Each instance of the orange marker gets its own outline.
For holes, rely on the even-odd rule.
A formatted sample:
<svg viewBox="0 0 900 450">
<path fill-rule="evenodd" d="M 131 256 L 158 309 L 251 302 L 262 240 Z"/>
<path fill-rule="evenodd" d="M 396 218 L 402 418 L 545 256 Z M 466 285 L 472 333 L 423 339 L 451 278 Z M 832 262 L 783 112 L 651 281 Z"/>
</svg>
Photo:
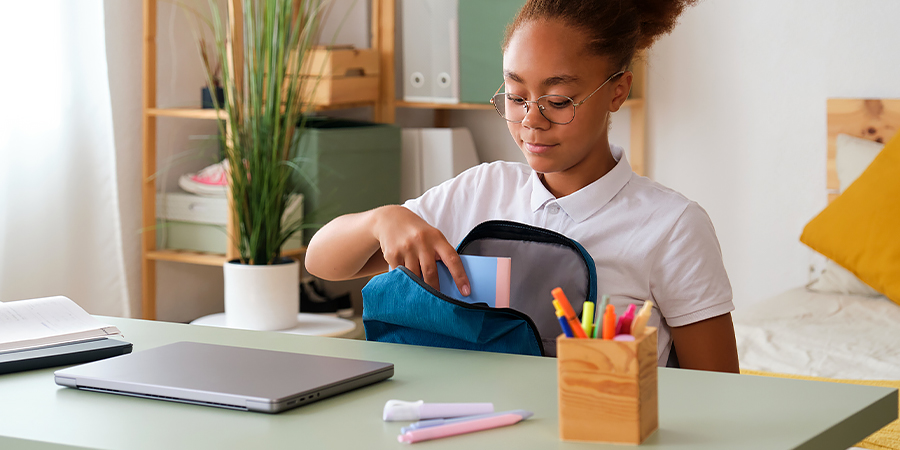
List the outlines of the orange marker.
<svg viewBox="0 0 900 450">
<path fill-rule="evenodd" d="M 611 304 L 608 304 L 604 315 L 603 322 L 603 336 L 602 336 L 604 340 L 611 340 L 615 337 L 616 319 L 615 307 Z"/>
<path fill-rule="evenodd" d="M 558 287 L 552 290 L 552 294 L 559 304 L 563 311 L 575 337 L 580 338 L 587 338 L 587 336 L 567 298 L 560 287 Z"/>
</svg>

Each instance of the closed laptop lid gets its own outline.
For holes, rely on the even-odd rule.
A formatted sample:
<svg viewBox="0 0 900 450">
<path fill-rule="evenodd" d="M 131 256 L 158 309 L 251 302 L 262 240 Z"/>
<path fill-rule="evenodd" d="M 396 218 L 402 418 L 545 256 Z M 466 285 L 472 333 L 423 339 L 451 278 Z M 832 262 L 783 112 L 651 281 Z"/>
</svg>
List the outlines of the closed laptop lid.
<svg viewBox="0 0 900 450">
<path fill-rule="evenodd" d="M 393 376 L 393 364 L 387 363 L 191 342 L 179 342 L 122 356 L 60 370 L 55 373 L 56 383 L 68 387 L 211 406 L 267 412 L 278 412 L 385 379 Z"/>
</svg>

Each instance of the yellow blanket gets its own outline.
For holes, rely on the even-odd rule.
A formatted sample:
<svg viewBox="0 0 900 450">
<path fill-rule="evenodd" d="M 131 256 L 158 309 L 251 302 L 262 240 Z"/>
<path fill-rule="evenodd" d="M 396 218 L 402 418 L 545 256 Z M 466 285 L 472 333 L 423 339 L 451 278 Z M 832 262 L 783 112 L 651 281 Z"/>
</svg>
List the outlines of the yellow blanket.
<svg viewBox="0 0 900 450">
<path fill-rule="evenodd" d="M 855 446 L 875 450 L 900 450 L 900 418 L 890 423 Z M 757 371 L 747 370 L 742 369 L 741 374 L 764 376 L 798 379 L 843 383 L 894 388 L 900 389 L 900 380 L 864 380 L 838 379 L 804 376 Z"/>
</svg>

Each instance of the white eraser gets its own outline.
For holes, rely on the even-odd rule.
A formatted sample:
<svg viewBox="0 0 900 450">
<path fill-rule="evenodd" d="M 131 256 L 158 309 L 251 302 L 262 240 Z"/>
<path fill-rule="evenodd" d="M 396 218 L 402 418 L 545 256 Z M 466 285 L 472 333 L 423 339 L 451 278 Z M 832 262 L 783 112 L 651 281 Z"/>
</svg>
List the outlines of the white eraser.
<svg viewBox="0 0 900 450">
<path fill-rule="evenodd" d="M 420 407 L 424 404 L 423 400 L 412 402 L 391 399 L 386 402 L 383 413 L 383 421 L 404 421 L 419 420 L 420 411 Z"/>
</svg>

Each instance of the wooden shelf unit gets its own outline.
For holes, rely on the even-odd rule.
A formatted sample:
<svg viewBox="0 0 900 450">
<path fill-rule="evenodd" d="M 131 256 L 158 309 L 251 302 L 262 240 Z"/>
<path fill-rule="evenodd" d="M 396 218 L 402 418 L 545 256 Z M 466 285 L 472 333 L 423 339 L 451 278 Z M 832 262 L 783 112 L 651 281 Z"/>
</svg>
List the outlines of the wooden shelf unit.
<svg viewBox="0 0 900 450">
<path fill-rule="evenodd" d="M 408 108 L 431 109 L 462 110 L 494 110 L 493 105 L 489 104 L 463 103 L 428 103 L 410 102 L 398 100 L 394 102 L 395 107 Z"/>
<path fill-rule="evenodd" d="M 224 110 L 218 113 L 215 109 L 211 109 L 183 107 L 175 107 L 173 108 L 152 108 L 147 111 L 147 114 L 157 117 L 164 117 L 185 118 L 211 120 L 218 119 L 226 119 Z M 374 106 L 375 102 L 354 102 L 350 103 L 316 106 L 314 111 L 323 111 Z"/>
<path fill-rule="evenodd" d="M 226 255 L 177 250 L 154 250 L 145 254 L 146 258 L 156 261 L 164 261 L 213 266 L 221 267 L 228 259 Z M 306 247 L 293 250 L 287 250 L 282 252 L 282 256 L 293 257 L 305 255 L 306 251 Z"/>
<path fill-rule="evenodd" d="M 159 108 L 156 103 L 157 75 L 156 71 L 157 47 L 156 41 L 158 0 L 143 0 L 144 24 L 143 67 L 143 145 L 142 226 L 144 230 L 141 241 L 142 253 L 142 318 L 152 320 L 156 318 L 156 261 L 163 261 L 214 266 L 222 266 L 225 262 L 237 258 L 237 249 L 230 242 L 225 255 L 186 251 L 157 249 L 155 229 L 156 219 L 156 184 L 154 175 L 157 169 L 156 129 L 158 117 L 209 120 L 225 119 L 224 113 L 215 110 L 192 107 Z M 314 111 L 368 107 L 374 107 L 374 121 L 393 122 L 393 104 L 383 100 L 394 96 L 393 90 L 381 92 L 389 85 L 393 87 L 393 60 L 391 56 L 391 65 L 382 64 L 388 71 L 381 77 L 378 101 L 355 102 L 314 107 Z M 392 54 L 393 40 L 393 14 L 381 15 L 382 11 L 393 11 L 393 1 L 371 0 L 373 13 L 373 47 L 379 50 L 380 55 Z M 230 64 L 240 66 L 242 62 L 241 42 L 237 41 L 242 35 L 242 0 L 228 0 L 228 16 L 236 42 L 229 43 L 228 49 L 231 53 Z M 284 251 L 284 256 L 302 256 L 307 251 L 304 247 L 296 250 Z M 228 220 L 227 234 L 233 234 L 233 220 Z M 391 30 L 382 37 L 380 31 Z M 379 45 L 390 45 L 384 49 Z M 390 84 L 382 80 L 390 80 Z"/>
<path fill-rule="evenodd" d="M 628 107 L 630 114 L 630 125 L 629 162 L 634 172 L 642 176 L 646 175 L 645 154 L 646 121 L 647 63 L 647 52 L 642 52 L 636 56 L 631 69 L 634 75 L 630 96 L 623 105 L 623 108 Z"/>
<path fill-rule="evenodd" d="M 143 62 L 143 145 L 142 226 L 144 230 L 141 241 L 142 253 L 142 318 L 152 320 L 156 319 L 156 261 L 162 261 L 217 266 L 237 257 L 236 249 L 229 244 L 226 256 L 186 251 L 160 250 L 156 249 L 156 192 L 155 175 L 157 170 L 156 123 L 158 117 L 212 120 L 222 118 L 215 110 L 194 108 L 159 108 L 156 104 L 157 67 L 156 60 L 157 0 L 143 0 L 144 25 Z M 396 0 L 369 0 L 371 7 L 371 46 L 378 51 L 380 74 L 378 100 L 374 102 L 363 102 L 317 107 L 316 111 L 364 107 L 372 107 L 374 122 L 395 123 L 396 108 L 418 108 L 435 110 L 435 123 L 439 126 L 446 126 L 449 110 L 493 110 L 491 104 L 454 104 L 405 102 L 396 98 L 394 79 L 396 27 L 395 20 Z M 635 77 L 631 98 L 623 105 L 630 108 L 631 122 L 630 162 L 636 173 L 644 175 L 644 155 L 646 72 L 646 60 L 643 55 L 636 60 L 633 70 Z M 234 18 L 241 18 L 242 0 L 228 0 L 229 19 L 235 36 L 242 37 L 242 24 Z M 240 65 L 242 60 L 241 43 L 235 41 L 230 64 Z M 306 248 L 284 253 L 290 256 L 304 255 Z M 232 234 L 233 222 L 229 219 L 227 233 Z"/>
<path fill-rule="evenodd" d="M 154 117 L 164 117 L 185 118 L 209 120 L 220 119 L 226 119 L 224 111 L 219 113 L 214 109 L 186 108 L 152 108 L 146 111 L 147 114 Z"/>
</svg>

